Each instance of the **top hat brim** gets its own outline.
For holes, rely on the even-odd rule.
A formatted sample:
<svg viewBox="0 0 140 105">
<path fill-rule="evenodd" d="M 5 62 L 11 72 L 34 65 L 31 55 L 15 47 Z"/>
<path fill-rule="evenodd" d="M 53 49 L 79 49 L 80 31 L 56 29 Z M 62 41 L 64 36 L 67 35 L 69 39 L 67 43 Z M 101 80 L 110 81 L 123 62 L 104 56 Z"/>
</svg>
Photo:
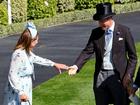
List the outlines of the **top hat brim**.
<svg viewBox="0 0 140 105">
<path fill-rule="evenodd" d="M 99 21 L 97 20 L 102 20 L 113 16 L 117 14 L 113 13 L 110 13 L 112 14 L 103 15 L 95 14 L 93 17 L 93 19 Z"/>
</svg>

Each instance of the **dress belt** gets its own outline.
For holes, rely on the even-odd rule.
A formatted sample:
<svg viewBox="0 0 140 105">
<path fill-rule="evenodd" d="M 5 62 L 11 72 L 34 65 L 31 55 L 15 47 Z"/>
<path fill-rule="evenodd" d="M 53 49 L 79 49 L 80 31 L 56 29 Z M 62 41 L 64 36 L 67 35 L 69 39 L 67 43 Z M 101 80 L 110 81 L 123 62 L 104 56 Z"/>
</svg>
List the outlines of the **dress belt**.
<svg viewBox="0 0 140 105">
<path fill-rule="evenodd" d="M 116 69 L 101 69 L 101 71 L 114 71 Z"/>
<path fill-rule="evenodd" d="M 24 78 L 25 77 L 31 77 L 31 75 L 25 75 L 23 76 L 19 76 Z"/>
</svg>

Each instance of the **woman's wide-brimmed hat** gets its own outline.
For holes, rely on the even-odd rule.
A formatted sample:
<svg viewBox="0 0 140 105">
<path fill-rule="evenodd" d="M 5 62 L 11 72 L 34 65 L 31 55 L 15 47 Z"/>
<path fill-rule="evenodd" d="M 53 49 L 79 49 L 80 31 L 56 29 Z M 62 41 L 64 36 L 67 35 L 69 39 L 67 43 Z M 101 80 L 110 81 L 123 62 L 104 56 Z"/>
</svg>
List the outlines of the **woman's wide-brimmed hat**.
<svg viewBox="0 0 140 105">
<path fill-rule="evenodd" d="M 100 20 L 110 17 L 114 16 L 115 14 L 116 13 L 112 12 L 112 4 L 108 2 L 104 3 L 101 3 L 96 5 L 96 14 L 94 14 L 93 19 L 96 20 Z"/>
</svg>

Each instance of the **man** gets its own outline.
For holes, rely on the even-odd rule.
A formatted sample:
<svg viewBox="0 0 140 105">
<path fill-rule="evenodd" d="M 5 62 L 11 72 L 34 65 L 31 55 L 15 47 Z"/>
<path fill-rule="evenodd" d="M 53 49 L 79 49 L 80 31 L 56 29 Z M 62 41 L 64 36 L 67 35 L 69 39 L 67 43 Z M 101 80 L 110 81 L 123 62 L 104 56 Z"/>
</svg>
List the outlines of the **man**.
<svg viewBox="0 0 140 105">
<path fill-rule="evenodd" d="M 69 71 L 69 75 L 73 75 L 80 70 L 84 63 L 91 57 L 94 52 L 95 54 L 96 62 L 95 66 L 94 81 L 94 90 L 96 102 L 96 105 L 108 105 L 110 102 L 110 100 L 113 100 L 113 104 L 116 105 L 128 105 L 127 101 L 126 89 L 127 85 L 131 82 L 133 76 L 137 61 L 136 51 L 135 48 L 134 41 L 130 32 L 129 30 L 130 29 L 125 26 L 118 24 L 114 21 L 112 17 L 116 14 L 112 12 L 112 7 L 111 3 L 101 3 L 96 5 L 96 13 L 93 17 L 93 19 L 99 22 L 99 26 L 95 29 L 93 29 L 90 37 L 86 47 L 83 50 L 80 55 L 77 59 L 74 65 L 70 67 Z"/>
</svg>

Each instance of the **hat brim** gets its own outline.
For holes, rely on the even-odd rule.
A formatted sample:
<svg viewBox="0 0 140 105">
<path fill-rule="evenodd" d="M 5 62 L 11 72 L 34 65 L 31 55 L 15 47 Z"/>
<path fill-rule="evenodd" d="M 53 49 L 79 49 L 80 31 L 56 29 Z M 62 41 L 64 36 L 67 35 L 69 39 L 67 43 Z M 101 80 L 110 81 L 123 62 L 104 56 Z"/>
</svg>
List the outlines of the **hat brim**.
<svg viewBox="0 0 140 105">
<path fill-rule="evenodd" d="M 98 20 L 96 21 L 108 18 L 113 16 L 117 14 L 116 13 L 112 13 L 110 14 L 104 15 L 100 15 L 96 14 L 93 16 L 93 20 Z"/>
</svg>

